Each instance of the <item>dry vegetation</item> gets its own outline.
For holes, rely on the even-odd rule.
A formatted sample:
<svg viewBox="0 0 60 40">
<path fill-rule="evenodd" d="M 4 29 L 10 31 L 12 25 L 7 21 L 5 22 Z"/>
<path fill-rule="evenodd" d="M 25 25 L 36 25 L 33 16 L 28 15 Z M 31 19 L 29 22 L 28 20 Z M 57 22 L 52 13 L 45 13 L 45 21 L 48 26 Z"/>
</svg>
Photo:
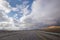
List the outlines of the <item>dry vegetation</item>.
<svg viewBox="0 0 60 40">
<path fill-rule="evenodd" d="M 51 32 L 56 32 L 60 33 L 60 26 L 50 26 L 47 28 L 43 29 L 44 31 Z"/>
</svg>

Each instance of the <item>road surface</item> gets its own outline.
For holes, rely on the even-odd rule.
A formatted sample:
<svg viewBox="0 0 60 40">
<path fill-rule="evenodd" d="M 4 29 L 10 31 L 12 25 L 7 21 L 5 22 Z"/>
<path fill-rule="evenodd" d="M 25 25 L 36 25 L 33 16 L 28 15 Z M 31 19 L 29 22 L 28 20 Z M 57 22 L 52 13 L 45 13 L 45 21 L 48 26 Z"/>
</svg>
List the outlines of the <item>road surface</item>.
<svg viewBox="0 0 60 40">
<path fill-rule="evenodd" d="M 38 31 L 34 30 L 36 31 L 20 31 L 8 32 L 2 31 L 4 32 L 0 31 L 0 40 L 60 40 L 60 33 L 54 33 L 50 32 Z"/>
</svg>

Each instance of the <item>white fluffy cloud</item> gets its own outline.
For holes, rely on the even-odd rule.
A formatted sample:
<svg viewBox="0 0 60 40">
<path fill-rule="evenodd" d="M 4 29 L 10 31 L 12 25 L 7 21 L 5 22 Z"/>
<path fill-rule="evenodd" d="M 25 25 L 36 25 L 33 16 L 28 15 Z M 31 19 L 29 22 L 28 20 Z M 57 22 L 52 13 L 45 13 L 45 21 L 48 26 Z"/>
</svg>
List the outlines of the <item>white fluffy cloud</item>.
<svg viewBox="0 0 60 40">
<path fill-rule="evenodd" d="M 13 19 L 8 17 L 7 14 L 8 13 L 11 11 L 9 3 L 5 0 L 0 0 L 0 28 L 8 27 L 13 26 Z"/>
<path fill-rule="evenodd" d="M 0 0 L 0 10 L 5 10 L 3 11 L 7 13 L 10 12 L 10 8 L 8 7 L 10 7 L 9 3 L 4 0 Z"/>
<path fill-rule="evenodd" d="M 15 8 L 10 6 L 8 2 L 5 0 L 0 0 L 0 30 L 1 28 L 4 29 L 9 30 L 7 29 L 12 30 L 17 30 L 25 28 L 19 25 L 22 25 L 22 23 L 20 23 L 15 19 L 7 16 L 6 13 L 9 13 L 11 11 L 17 11 L 24 14 L 23 15 L 23 16 L 27 14 L 29 11 L 27 10 L 28 6 L 26 7 L 24 6 L 26 6 L 25 2 L 21 5 L 17 5 Z M 15 16 L 16 16 L 16 15 L 15 14 Z"/>
<path fill-rule="evenodd" d="M 11 10 L 8 8 L 8 3 L 4 0 L 0 0 L 0 21 L 2 19 L 3 20 L 7 17 L 6 14 L 7 13 Z"/>
</svg>

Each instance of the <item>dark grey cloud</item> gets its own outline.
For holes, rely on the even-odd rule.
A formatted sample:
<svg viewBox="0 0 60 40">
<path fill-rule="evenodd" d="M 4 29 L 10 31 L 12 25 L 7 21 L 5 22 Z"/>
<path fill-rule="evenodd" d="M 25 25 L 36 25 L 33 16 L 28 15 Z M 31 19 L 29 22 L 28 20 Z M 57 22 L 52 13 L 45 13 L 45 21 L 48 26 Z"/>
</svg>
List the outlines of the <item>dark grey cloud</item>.
<svg viewBox="0 0 60 40">
<path fill-rule="evenodd" d="M 32 5 L 32 11 L 30 15 L 26 16 L 25 15 L 22 19 L 23 21 L 21 22 L 25 22 L 25 26 L 29 27 L 28 28 L 32 26 L 34 28 L 42 28 L 43 27 L 44 29 L 44 26 L 56 25 L 59 24 L 60 25 L 59 21 L 60 23 L 60 21 L 57 20 L 60 20 L 60 0 L 35 0 Z M 28 25 L 29 24 L 31 25 Z"/>
</svg>

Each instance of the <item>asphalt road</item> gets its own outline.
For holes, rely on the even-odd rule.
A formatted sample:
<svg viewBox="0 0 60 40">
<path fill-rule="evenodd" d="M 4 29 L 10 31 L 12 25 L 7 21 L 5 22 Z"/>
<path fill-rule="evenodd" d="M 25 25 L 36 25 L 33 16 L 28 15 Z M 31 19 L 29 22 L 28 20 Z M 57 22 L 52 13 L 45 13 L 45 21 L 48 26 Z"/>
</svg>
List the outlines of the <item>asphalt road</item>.
<svg viewBox="0 0 60 40">
<path fill-rule="evenodd" d="M 60 40 L 60 33 L 54 33 L 50 32 L 38 31 L 34 30 L 36 31 L 18 31 L 14 32 L 16 31 L 12 32 L 5 32 L 3 31 L 4 32 L 0 31 L 0 40 Z"/>
</svg>

